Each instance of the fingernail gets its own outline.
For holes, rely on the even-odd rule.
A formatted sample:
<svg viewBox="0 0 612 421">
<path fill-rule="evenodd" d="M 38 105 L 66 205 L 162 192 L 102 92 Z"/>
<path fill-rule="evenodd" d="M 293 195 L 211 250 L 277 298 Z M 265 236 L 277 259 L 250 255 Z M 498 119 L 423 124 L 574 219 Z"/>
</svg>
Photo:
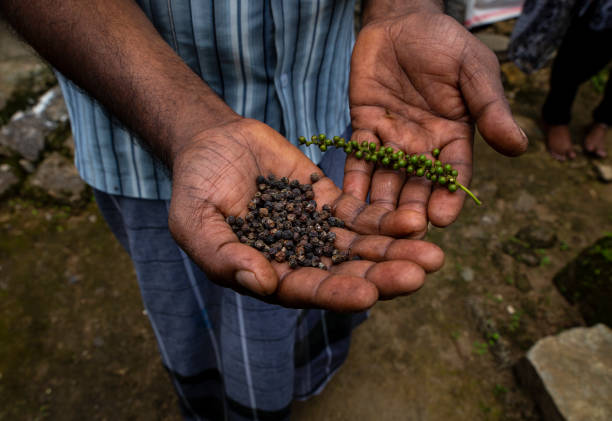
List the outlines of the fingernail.
<svg viewBox="0 0 612 421">
<path fill-rule="evenodd" d="M 254 273 L 250 271 L 246 270 L 239 270 L 236 274 L 236 279 L 240 285 L 259 295 L 263 295 L 261 286 Z"/>
<path fill-rule="evenodd" d="M 521 127 L 517 125 L 518 128 L 523 138 L 523 139 L 527 141 L 528 139 L 526 134 L 522 128 Z"/>
</svg>

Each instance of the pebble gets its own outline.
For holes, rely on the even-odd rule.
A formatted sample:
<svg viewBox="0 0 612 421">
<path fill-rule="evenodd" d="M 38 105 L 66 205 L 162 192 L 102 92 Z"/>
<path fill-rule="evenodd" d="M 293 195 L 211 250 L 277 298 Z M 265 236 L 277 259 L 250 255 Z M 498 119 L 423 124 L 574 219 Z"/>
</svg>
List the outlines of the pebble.
<svg viewBox="0 0 612 421">
<path fill-rule="evenodd" d="M 612 166 L 596 162 L 594 162 L 594 166 L 597 173 L 599 179 L 604 182 L 608 183 L 612 182 Z"/>
<path fill-rule="evenodd" d="M 513 314 L 515 313 L 515 310 L 513 306 L 512 305 L 508 305 L 506 308 L 507 312 L 512 315 Z"/>
<path fill-rule="evenodd" d="M 537 199 L 525 191 L 521 191 L 521 192 L 515 203 L 515 210 L 522 212 L 527 212 L 533 209 L 537 203 Z"/>
<path fill-rule="evenodd" d="M 460 275 L 462 279 L 466 282 L 470 282 L 474 280 L 474 272 L 472 268 L 468 267 L 465 267 L 461 269 Z"/>
</svg>

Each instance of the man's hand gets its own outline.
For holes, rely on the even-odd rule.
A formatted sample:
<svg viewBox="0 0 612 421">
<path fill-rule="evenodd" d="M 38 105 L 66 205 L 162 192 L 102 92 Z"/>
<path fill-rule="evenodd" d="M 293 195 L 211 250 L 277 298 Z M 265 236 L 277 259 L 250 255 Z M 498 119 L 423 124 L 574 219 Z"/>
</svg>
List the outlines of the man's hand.
<svg viewBox="0 0 612 421">
<path fill-rule="evenodd" d="M 351 114 L 354 133 L 352 139 L 359 141 L 368 140 L 411 153 L 427 153 L 436 148 L 442 150 L 439 159 L 444 163 L 449 163 L 459 171 L 458 182 L 468 186 L 472 173 L 473 122 L 486 141 L 496 150 L 506 155 L 517 155 L 525 151 L 528 141 L 514 121 L 504 96 L 497 59 L 491 51 L 454 20 L 446 15 L 429 11 L 425 13 L 410 13 L 386 18 L 379 16 L 367 22 L 359 34 L 351 60 L 350 93 Z M 465 196 L 463 192 L 450 193 L 443 186 L 436 186 L 422 177 L 406 177 L 404 172 L 389 170 L 351 157 L 346 161 L 344 191 L 362 201 L 370 194 L 370 203 L 377 208 L 383 208 L 412 221 L 413 231 L 395 233 L 419 238 L 426 233 L 428 219 L 436 226 L 446 226 L 455 220 L 459 213 Z"/>
<path fill-rule="evenodd" d="M 443 262 L 443 253 L 437 246 L 422 241 L 394 239 L 379 235 L 359 235 L 347 229 L 333 228 L 337 235 L 336 247 L 363 258 L 332 266 L 330 271 L 311 268 L 290 269 L 287 263 L 271 263 L 257 250 L 240 242 L 224 219 L 230 215 L 245 216 L 248 203 L 256 191 L 255 176 L 274 174 L 307 183 L 311 174 L 320 170 L 282 136 L 265 124 L 250 119 L 241 119 L 198 134 L 188 145 L 179 150 L 173 158 L 173 192 L 169 219 L 171 232 L 179 244 L 212 280 L 237 290 L 258 296 L 264 300 L 292 307 L 317 307 L 343 311 L 366 310 L 378 300 L 408 294 L 418 289 L 424 282 L 425 273 L 439 269 Z M 318 206 L 329 204 L 346 217 L 357 218 L 369 208 L 363 203 L 357 204 L 355 200 L 338 201 L 343 195 L 330 179 L 323 178 L 312 186 Z"/>
</svg>

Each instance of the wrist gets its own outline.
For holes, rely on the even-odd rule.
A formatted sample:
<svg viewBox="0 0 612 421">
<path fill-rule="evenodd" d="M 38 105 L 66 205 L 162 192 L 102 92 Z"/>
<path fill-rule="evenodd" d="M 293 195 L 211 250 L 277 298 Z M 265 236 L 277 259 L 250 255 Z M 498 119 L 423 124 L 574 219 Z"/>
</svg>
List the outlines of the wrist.
<svg viewBox="0 0 612 421">
<path fill-rule="evenodd" d="M 197 144 L 201 144 L 211 137 L 206 134 L 221 130 L 225 130 L 224 127 L 228 127 L 227 131 L 235 124 L 245 120 L 245 118 L 236 113 L 223 102 L 218 108 L 212 110 L 208 107 L 196 112 L 191 111 L 189 117 L 186 117 L 177 122 L 177 130 L 166 143 L 164 154 L 161 158 L 170 170 L 172 170 L 175 162 L 179 156 L 193 145 Z"/>
<path fill-rule="evenodd" d="M 373 22 L 401 17 L 413 13 L 443 13 L 444 9 L 444 4 L 442 0 L 413 0 L 409 1 L 393 0 L 366 0 L 363 6 L 362 21 L 362 25 L 365 26 Z"/>
</svg>

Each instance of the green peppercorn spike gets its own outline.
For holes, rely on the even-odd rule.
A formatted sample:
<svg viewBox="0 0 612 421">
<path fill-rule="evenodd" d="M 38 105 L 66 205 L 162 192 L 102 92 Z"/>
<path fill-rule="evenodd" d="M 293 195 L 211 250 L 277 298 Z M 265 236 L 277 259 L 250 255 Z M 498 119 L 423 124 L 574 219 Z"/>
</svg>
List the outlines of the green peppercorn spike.
<svg viewBox="0 0 612 421">
<path fill-rule="evenodd" d="M 407 175 L 424 176 L 428 179 L 446 187 L 451 192 L 461 189 L 473 199 L 478 206 L 482 203 L 471 191 L 457 181 L 458 171 L 452 168 L 452 164 L 443 164 L 438 160 L 429 160 L 425 154 L 415 154 L 409 155 L 400 150 L 395 150 L 391 147 L 378 146 L 373 142 L 364 141 L 360 143 L 354 140 L 347 141 L 337 135 L 330 139 L 324 134 L 312 135 L 310 142 L 303 135 L 298 138 L 299 144 L 309 146 L 315 143 L 322 151 L 326 151 L 329 146 L 333 146 L 337 148 L 342 148 L 348 156 L 355 151 L 355 158 L 363 159 L 367 162 L 379 162 L 386 167 L 391 166 L 395 171 L 405 167 Z M 439 156 L 440 151 L 437 147 L 431 153 L 435 159 Z"/>
</svg>

